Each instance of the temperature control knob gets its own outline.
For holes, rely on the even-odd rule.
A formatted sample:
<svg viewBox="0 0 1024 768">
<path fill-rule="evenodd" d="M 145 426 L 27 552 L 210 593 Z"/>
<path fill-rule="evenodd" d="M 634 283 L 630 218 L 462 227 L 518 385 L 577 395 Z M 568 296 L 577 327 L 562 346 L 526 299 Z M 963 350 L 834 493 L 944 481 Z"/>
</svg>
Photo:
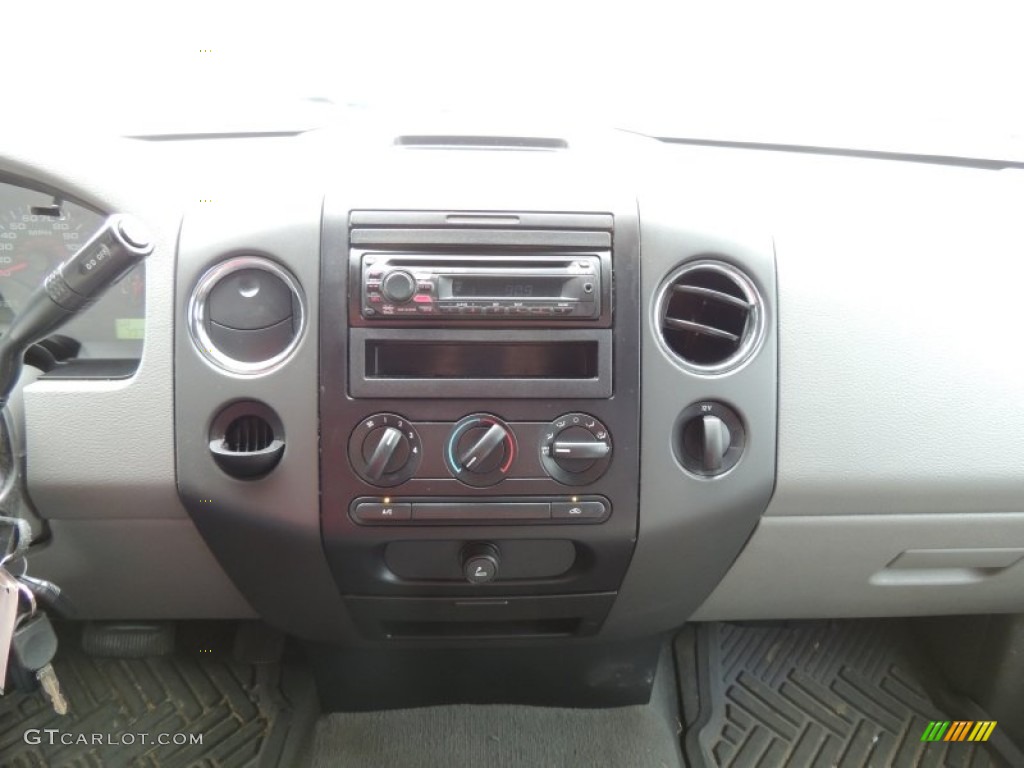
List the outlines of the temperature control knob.
<svg viewBox="0 0 1024 768">
<path fill-rule="evenodd" d="M 363 420 L 350 437 L 349 446 L 349 458 L 357 474 L 370 484 L 380 487 L 396 486 L 410 479 L 418 468 L 422 453 L 419 436 L 411 424 L 403 417 L 393 414 L 378 414 Z"/>
<path fill-rule="evenodd" d="M 462 482 L 475 487 L 484 487 L 496 484 L 506 477 L 515 458 L 517 449 L 514 434 L 506 423 L 494 416 L 487 414 L 475 414 L 464 418 L 456 424 L 449 438 L 446 450 L 446 462 L 451 473 Z"/>
<path fill-rule="evenodd" d="M 550 424 L 542 435 L 540 446 L 540 459 L 547 472 L 555 479 L 567 485 L 579 486 L 591 483 L 604 474 L 611 460 L 612 452 L 611 440 L 607 428 L 593 416 L 581 413 L 573 413 L 560 417 Z"/>
</svg>

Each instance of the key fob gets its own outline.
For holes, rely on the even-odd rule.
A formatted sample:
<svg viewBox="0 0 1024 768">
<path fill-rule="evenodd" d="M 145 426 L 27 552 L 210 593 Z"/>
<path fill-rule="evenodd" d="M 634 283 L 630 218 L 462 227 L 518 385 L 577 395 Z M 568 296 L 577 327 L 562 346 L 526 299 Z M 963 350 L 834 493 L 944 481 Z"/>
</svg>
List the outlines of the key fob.
<svg viewBox="0 0 1024 768">
<path fill-rule="evenodd" d="M 33 674 L 37 672 L 52 661 L 57 652 L 58 639 L 52 624 L 45 613 L 39 612 L 25 619 L 15 630 L 12 642 L 12 653 L 18 664 Z"/>
</svg>

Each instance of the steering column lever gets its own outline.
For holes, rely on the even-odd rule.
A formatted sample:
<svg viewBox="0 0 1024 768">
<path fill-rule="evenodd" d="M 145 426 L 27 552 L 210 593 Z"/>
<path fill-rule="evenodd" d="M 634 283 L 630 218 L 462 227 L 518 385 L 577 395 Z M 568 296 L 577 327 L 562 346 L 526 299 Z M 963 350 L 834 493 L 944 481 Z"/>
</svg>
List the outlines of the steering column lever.
<svg viewBox="0 0 1024 768">
<path fill-rule="evenodd" d="M 0 340 L 0 410 L 4 407 L 21 374 L 24 356 L 29 347 L 55 331 L 76 314 L 82 311 L 122 278 L 130 269 L 150 255 L 153 249 L 152 237 L 146 227 L 134 217 L 122 214 L 115 214 L 108 217 L 101 228 L 74 254 L 50 272 L 12 321 L 8 330 Z"/>
</svg>

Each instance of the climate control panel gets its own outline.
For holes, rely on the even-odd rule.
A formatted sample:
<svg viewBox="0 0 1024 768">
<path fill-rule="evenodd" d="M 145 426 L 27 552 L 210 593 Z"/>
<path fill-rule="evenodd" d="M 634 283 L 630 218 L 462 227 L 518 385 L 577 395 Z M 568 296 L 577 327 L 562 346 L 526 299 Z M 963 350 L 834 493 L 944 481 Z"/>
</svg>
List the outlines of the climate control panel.
<svg viewBox="0 0 1024 768">
<path fill-rule="evenodd" d="M 608 428 L 594 416 L 584 413 L 565 414 L 549 422 L 509 422 L 491 413 L 473 413 L 453 422 L 412 422 L 399 414 L 377 413 L 364 418 L 352 432 L 348 446 L 349 461 L 356 474 L 369 485 L 381 488 L 392 488 L 414 480 L 455 480 L 471 488 L 493 488 L 508 480 L 549 480 L 559 485 L 578 487 L 592 484 L 605 474 L 613 459 L 612 443 Z"/>
</svg>

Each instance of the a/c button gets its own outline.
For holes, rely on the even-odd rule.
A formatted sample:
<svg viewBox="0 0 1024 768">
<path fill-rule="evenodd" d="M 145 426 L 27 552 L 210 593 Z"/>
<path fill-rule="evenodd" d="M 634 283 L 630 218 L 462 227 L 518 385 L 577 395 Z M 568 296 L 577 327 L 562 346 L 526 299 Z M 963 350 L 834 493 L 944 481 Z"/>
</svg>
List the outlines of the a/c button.
<svg viewBox="0 0 1024 768">
<path fill-rule="evenodd" d="M 411 503 L 399 503 L 391 504 L 364 502 L 358 504 L 354 511 L 354 516 L 357 522 L 366 523 L 378 523 L 396 521 L 407 521 L 411 519 Z"/>
</svg>

